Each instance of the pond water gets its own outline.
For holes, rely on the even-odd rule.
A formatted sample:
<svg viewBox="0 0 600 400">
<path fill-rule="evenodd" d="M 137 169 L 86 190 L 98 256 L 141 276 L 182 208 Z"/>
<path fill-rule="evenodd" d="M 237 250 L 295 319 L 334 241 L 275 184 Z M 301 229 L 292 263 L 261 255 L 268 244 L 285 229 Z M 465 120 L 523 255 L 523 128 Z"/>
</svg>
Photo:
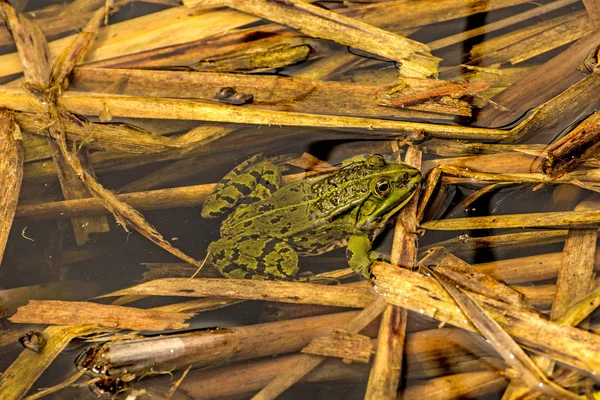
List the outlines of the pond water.
<svg viewBox="0 0 600 400">
<path fill-rule="evenodd" d="M 315 338 L 326 338 L 335 327 L 338 342 L 329 341 L 319 350 L 324 362 L 277 397 L 286 399 L 431 398 L 514 398 L 526 386 L 512 376 L 528 375 L 532 397 L 545 383 L 526 366 L 530 359 L 511 349 L 518 343 L 530 354 L 558 362 L 545 371 L 550 380 L 578 394 L 597 391 L 597 312 L 561 328 L 555 322 L 595 289 L 598 173 L 599 8 L 597 2 L 494 0 L 485 1 L 411 0 L 324 2 L 279 1 L 229 2 L 240 10 L 166 1 L 120 2 L 88 53 L 69 77 L 69 89 L 58 94 L 58 118 L 49 111 L 40 90 L 25 92 L 23 68 L 7 29 L 0 30 L 0 108 L 11 109 L 22 134 L 23 162 L 16 167 L 0 163 L 4 198 L 20 185 L 15 219 L 5 218 L 10 230 L 0 269 L 0 398 L 20 398 L 61 383 L 85 368 L 86 373 L 63 389 L 45 395 L 49 399 L 138 398 L 200 399 L 249 398 L 273 381 L 302 370 L 319 356 L 299 353 Z M 202 219 L 203 200 L 229 171 L 260 152 L 284 174 L 283 191 L 295 184 L 307 197 L 288 193 L 252 213 L 229 233 L 224 218 Z M 210 262 L 186 285 L 214 242 L 221 238 L 221 269 L 232 271 L 231 261 L 249 255 L 236 266 L 265 273 L 269 257 L 284 259 L 288 253 L 319 253 L 298 259 L 300 275 L 314 280 L 337 271 L 338 285 L 319 285 L 293 294 L 269 279 L 245 286 L 218 283 L 219 271 Z M 70 141 L 66 148 L 107 192 L 97 189 L 95 195 L 129 203 L 169 243 L 184 254 L 178 258 L 139 233 L 141 222 L 123 229 L 98 200 L 77 200 L 81 184 L 66 161 L 59 181 L 54 159 L 60 159 L 61 148 L 48 142 L 62 128 Z M 102 2 L 15 1 L 14 8 L 38 24 L 50 42 L 53 56 L 89 21 Z M 372 248 L 385 256 L 369 281 L 349 269 L 347 254 L 354 255 L 362 248 L 351 241 L 372 237 L 353 223 L 383 204 L 391 194 L 404 193 L 394 206 L 414 198 L 376 234 Z M 408 189 L 407 177 L 356 178 L 347 166 L 328 174 L 321 192 L 305 183 L 354 156 L 382 154 L 388 164 L 404 160 L 418 167 L 423 177 L 418 189 Z M 420 265 L 440 271 L 449 264 L 461 271 L 450 282 L 478 293 L 482 311 L 460 310 L 439 284 Z M 95 315 L 104 327 L 66 344 L 53 361 L 43 364 L 66 322 L 96 323 Z M 145 330 L 129 309 L 156 309 L 188 324 Z M 123 289 L 163 278 L 182 278 L 169 296 L 139 292 L 96 298 Z M 465 318 L 495 319 L 508 334 L 482 337 Z M 353 318 L 379 297 L 396 306 L 357 325 Z M 18 339 L 32 330 L 42 332 L 48 343 L 41 354 L 23 348 Z M 71 303 L 29 303 L 43 312 L 21 323 L 9 318 L 30 300 L 59 300 Z M 225 203 L 257 179 L 248 169 L 225 196 Z M 30 29 L 10 16 L 8 6 L 3 9 L 14 33 Z M 329 10 L 355 19 L 354 27 L 330 19 Z M 354 164 L 358 175 L 376 170 L 362 159 Z M 390 378 L 392 390 L 377 393 L 377 379 Z M 10 168 L 23 169 L 22 184 L 8 179 Z M 386 349 L 401 361 L 395 365 L 382 362 Z M 116 306 L 102 312 L 77 301 Z M 434 72 L 406 75 L 413 64 Z M 429 45 L 430 52 L 398 35 Z M 256 227 L 263 215 L 272 215 L 270 222 Z M 403 265 L 394 271 L 388 255 Z M 382 339 L 405 344 L 380 345 Z M 277 232 L 296 230 L 282 239 Z M 111 326 L 140 327 L 116 331 Z M 509 303 L 521 292 L 520 304 Z M 2 131 L 4 144 L 13 138 Z M 553 387 L 547 394 L 564 394 Z"/>
</svg>

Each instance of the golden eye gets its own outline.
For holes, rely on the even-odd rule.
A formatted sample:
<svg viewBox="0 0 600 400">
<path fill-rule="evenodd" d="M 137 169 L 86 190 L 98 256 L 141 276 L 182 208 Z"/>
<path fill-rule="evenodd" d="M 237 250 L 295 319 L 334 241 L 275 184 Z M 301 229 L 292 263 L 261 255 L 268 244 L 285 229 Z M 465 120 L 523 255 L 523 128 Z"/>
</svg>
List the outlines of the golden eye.
<svg viewBox="0 0 600 400">
<path fill-rule="evenodd" d="M 377 182 L 375 186 L 376 192 L 379 196 L 387 196 L 391 191 L 391 186 L 389 181 L 387 180 L 382 180 Z"/>
</svg>

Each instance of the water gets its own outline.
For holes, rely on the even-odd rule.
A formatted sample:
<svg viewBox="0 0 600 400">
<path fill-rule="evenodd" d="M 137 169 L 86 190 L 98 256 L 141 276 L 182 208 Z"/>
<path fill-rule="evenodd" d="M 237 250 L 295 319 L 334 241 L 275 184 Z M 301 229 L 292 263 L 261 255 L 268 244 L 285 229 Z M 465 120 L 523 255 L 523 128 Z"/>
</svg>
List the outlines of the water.
<svg viewBox="0 0 600 400">
<path fill-rule="evenodd" d="M 551 99 L 585 77 L 587 73 L 570 69 L 531 92 L 509 101 L 514 86 L 498 96 L 499 107 L 474 108 L 472 117 L 423 112 L 408 114 L 403 110 L 373 106 L 381 92 L 398 83 L 398 65 L 362 50 L 301 37 L 288 30 L 296 44 L 311 44 L 315 51 L 307 61 L 255 74 L 258 78 L 298 76 L 327 58 L 342 57 L 347 61 L 326 80 L 353 84 L 355 99 L 333 86 L 311 86 L 304 91 L 275 82 L 270 92 L 230 77 L 227 83 L 191 80 L 185 72 L 174 77 L 184 61 L 207 55 L 203 45 L 215 52 L 234 42 L 235 32 L 229 32 L 230 41 L 179 46 L 155 57 L 156 62 L 172 58 L 183 62 L 151 67 L 172 71 L 169 80 L 156 75 L 148 83 L 124 72 L 76 71 L 70 86 L 77 91 L 217 101 L 210 96 L 217 88 L 232 85 L 240 92 L 254 92 L 254 109 L 456 124 L 510 129 L 526 119 L 538 105 Z M 405 145 L 381 130 L 278 126 L 274 124 L 230 124 L 169 119 L 141 119 L 121 117 L 107 108 L 100 117 L 113 123 L 125 122 L 168 137 L 177 137 L 200 125 L 204 133 L 231 130 L 229 134 L 186 151 L 178 149 L 158 154 L 133 155 L 111 151 L 89 150 L 88 159 L 103 186 L 118 193 L 175 188 L 213 183 L 248 157 L 261 152 L 282 162 L 306 153 L 333 165 L 358 154 L 383 154 L 389 157 L 405 156 Z M 189 276 L 193 270 L 133 230 L 126 232 L 107 216 L 109 232 L 90 234 L 88 243 L 77 245 L 71 219 L 53 217 L 15 218 L 0 271 L 0 292 L 9 316 L 29 299 L 84 300 L 140 283 L 148 270 L 163 272 L 160 277 Z M 364 18 L 424 43 L 438 43 L 433 54 L 441 58 L 440 80 L 491 81 L 491 88 L 479 95 L 462 97 L 479 104 L 517 81 L 523 86 L 542 78 L 531 72 L 566 51 L 583 33 L 574 28 L 556 36 L 565 42 L 522 61 L 524 50 L 507 57 L 514 44 L 528 39 L 516 36 L 488 53 L 484 45 L 537 26 L 548 29 L 526 48 L 545 47 L 544 38 L 552 37 L 553 21 L 569 26 L 589 24 L 579 2 L 446 47 L 439 47 L 439 40 L 539 8 L 548 3 L 523 3 L 499 10 L 500 1 L 485 3 L 490 10 L 464 17 L 466 7 L 452 8 L 451 2 L 430 3 L 428 13 L 418 14 L 423 2 L 395 2 L 403 11 Z M 566 231 L 559 227 L 504 228 L 495 225 L 484 229 L 425 230 L 418 235 L 419 259 L 433 246 L 444 245 L 453 255 L 523 292 L 537 310 L 550 315 L 559 266 L 571 254 L 581 254 L 581 264 L 595 265 L 595 231 L 565 247 Z M 405 398 L 423 398 L 445 381 L 464 392 L 443 398 L 500 398 L 509 383 L 495 372 L 507 368 L 498 354 L 481 336 L 450 325 L 442 310 L 425 303 L 415 305 L 408 313 L 407 334 L 399 387 Z M 593 155 L 578 170 L 577 185 L 523 182 L 498 185 L 469 202 L 469 198 L 491 184 L 487 180 L 446 177 L 434 196 L 422 222 L 480 216 L 597 209 L 598 201 L 592 196 L 596 179 L 589 173 L 599 166 Z M 424 175 L 438 164 L 450 164 L 471 172 L 537 174 L 540 158 L 533 155 L 566 134 L 598 107 L 596 83 L 592 81 L 541 123 L 542 128 L 521 142 L 531 147 L 498 150 L 494 155 L 483 155 L 491 150 L 472 151 L 467 155 L 449 151 L 456 141 L 449 141 L 434 151 L 428 135 L 415 142 L 423 152 L 422 171 Z M 269 381 L 299 366 L 298 352 L 275 351 L 242 361 L 223 360 L 192 370 L 172 398 L 248 398 Z M 216 328 L 237 328 L 349 310 L 344 308 L 251 301 L 197 314 L 185 331 L 220 336 Z M 200 219 L 201 201 L 173 207 L 168 203 L 142 210 L 144 217 L 173 245 L 196 260 L 203 260 L 209 243 L 219 238 L 221 220 Z M 370 365 L 331 359 L 318 371 L 280 396 L 287 399 L 356 399 L 365 397 Z M 24 143 L 40 143 L 38 150 L 28 146 L 19 206 L 61 201 L 63 195 L 43 139 L 25 132 Z M 90 344 L 78 339 L 66 348 L 36 382 L 30 392 L 59 383 L 75 373 L 74 361 Z M 120 398 L 131 396 L 162 398 L 187 364 L 170 374 L 170 368 L 155 369 L 158 375 L 128 382 Z M 6 370 L 22 350 L 14 338 L 33 329 L 43 329 L 1 319 L 0 370 Z M 316 257 L 301 257 L 299 270 L 317 273 L 347 268 L 344 248 Z M 167 4 L 125 4 L 110 20 L 112 24 L 146 14 L 174 11 Z M 56 399 L 94 399 L 99 394 L 80 384 L 47 396 Z M 150 309 L 190 298 L 146 297 L 126 305 Z M 565 365 L 581 369 L 589 384 L 596 365 L 584 369 L 568 356 L 561 358 L 565 347 L 555 347 L 550 353 Z M 243 351 L 263 343 L 231 342 L 206 354 Z M 377 251 L 391 253 L 393 229 L 389 227 L 377 238 Z M 165 40 L 165 36 L 185 34 L 186 25 L 131 48 L 152 49 L 152 42 Z M 121 51 L 118 66 L 133 68 L 144 59 L 129 58 L 132 51 Z M 586 278 L 568 292 L 586 293 L 582 286 L 593 287 L 593 268 L 588 268 Z M 277 28 L 268 27 L 244 40 L 250 41 L 282 34 Z M 435 19 L 436 7 L 447 7 L 459 17 L 447 20 Z M 3 73 L 4 88 L 15 87 L 19 74 Z M 90 62 L 102 52 L 90 54 L 87 67 L 109 67 L 111 60 Z M 208 28 L 232 23 L 234 17 L 221 21 L 204 16 Z M 100 35 L 99 44 L 124 38 L 125 28 L 114 36 Z M 159 27 L 190 17 L 182 11 L 175 20 L 149 21 Z M 33 11 L 52 5 L 48 2 L 29 2 L 24 10 Z M 16 50 L 7 40 L 0 43 L 0 57 Z M 197 37 L 185 36 L 184 44 L 202 38 L 202 23 L 196 22 Z M 36 289 L 18 298 L 14 289 L 31 286 Z M 378 321 L 362 333 L 377 338 Z M 261 24 L 248 18 L 239 26 L 256 28 Z M 342 4 L 322 1 L 319 6 L 336 9 Z M 595 315 L 582 330 L 597 329 Z M 300 168 L 284 165 L 287 174 L 302 172 Z M 294 335 L 301 337 L 317 327 L 297 330 Z M 448 100 L 437 107 L 456 107 L 456 101 Z M 388 295 L 389 302 L 412 294 Z M 542 241 L 530 238 L 536 234 L 545 235 Z M 265 335 L 267 343 L 281 339 Z M 51 34 L 53 40 L 70 32 Z M 584 341 L 593 349 L 593 336 Z M 585 58 L 586 50 L 572 57 Z M 471 49 L 482 57 L 469 57 Z M 366 7 L 360 1 L 351 6 Z M 355 275 L 348 282 L 362 280 Z M 340 320 L 330 327 L 342 327 Z M 171 166 L 170 174 L 160 174 Z M 127 382 L 127 372 L 119 376 Z"/>
</svg>

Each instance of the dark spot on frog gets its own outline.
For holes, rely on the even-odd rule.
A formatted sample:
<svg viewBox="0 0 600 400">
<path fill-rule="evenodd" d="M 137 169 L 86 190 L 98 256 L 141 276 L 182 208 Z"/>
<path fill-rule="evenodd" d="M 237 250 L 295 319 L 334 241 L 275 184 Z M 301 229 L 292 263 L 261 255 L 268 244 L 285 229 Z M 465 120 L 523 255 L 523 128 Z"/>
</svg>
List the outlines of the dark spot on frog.
<svg viewBox="0 0 600 400">
<path fill-rule="evenodd" d="M 280 253 L 289 253 L 290 251 L 290 249 L 288 248 L 284 248 L 280 250 Z"/>
<path fill-rule="evenodd" d="M 251 171 L 247 173 L 256 179 L 255 180 L 259 181 L 261 178 L 261 174 L 257 171 Z"/>
<path fill-rule="evenodd" d="M 295 186 L 293 187 L 292 187 L 289 189 L 291 193 L 292 192 L 299 192 L 300 190 L 300 188 L 296 186 Z"/>
<path fill-rule="evenodd" d="M 258 212 L 264 212 L 269 211 L 274 209 L 274 207 L 272 204 L 264 203 L 266 204 L 261 204 L 258 209 Z"/>
<path fill-rule="evenodd" d="M 233 182 L 232 185 L 234 187 L 241 193 L 245 196 L 247 196 L 252 190 L 252 188 L 246 185 L 235 182 Z"/>
<path fill-rule="evenodd" d="M 176 292 L 180 293 L 195 293 L 195 291 L 191 289 L 181 289 Z"/>
<path fill-rule="evenodd" d="M 229 204 L 234 204 L 236 200 L 233 198 L 229 196 L 222 196 L 221 198 L 226 202 Z"/>
<path fill-rule="evenodd" d="M 291 223 L 287 223 L 284 227 L 281 228 L 280 233 L 283 234 L 287 233 L 290 229 L 291 227 Z"/>
<path fill-rule="evenodd" d="M 252 221 L 247 221 L 242 225 L 247 228 L 248 227 L 252 225 Z"/>
<path fill-rule="evenodd" d="M 269 221 L 274 224 L 278 222 L 283 218 L 280 217 L 276 217 L 274 218 L 273 218 Z"/>
<path fill-rule="evenodd" d="M 297 211 L 298 207 L 291 207 L 290 210 L 290 212 L 294 212 Z"/>
<path fill-rule="evenodd" d="M 273 193 L 278 189 L 277 186 L 277 185 L 269 183 L 265 184 L 264 185 L 264 186 L 269 193 Z"/>
</svg>

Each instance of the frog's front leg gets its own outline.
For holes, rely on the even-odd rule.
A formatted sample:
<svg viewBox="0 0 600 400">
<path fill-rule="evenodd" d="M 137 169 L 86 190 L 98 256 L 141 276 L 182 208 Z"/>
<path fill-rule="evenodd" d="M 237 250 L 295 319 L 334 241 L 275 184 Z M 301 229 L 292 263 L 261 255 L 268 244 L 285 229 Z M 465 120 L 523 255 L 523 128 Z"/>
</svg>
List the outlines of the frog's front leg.
<svg viewBox="0 0 600 400">
<path fill-rule="evenodd" d="M 237 205 L 243 200 L 248 203 L 265 199 L 272 195 L 281 185 L 281 174 L 278 167 L 274 164 L 264 159 L 263 154 L 258 154 L 245 161 L 236 167 L 223 177 L 216 187 L 214 192 L 205 199 L 201 214 L 203 218 L 215 218 Z"/>
<path fill-rule="evenodd" d="M 254 235 L 240 235 L 230 238 L 222 238 L 209 245 L 210 260 L 223 276 L 229 278 L 242 279 L 295 280 L 298 270 L 298 256 L 295 250 L 287 243 L 278 239 L 258 237 Z"/>
<path fill-rule="evenodd" d="M 372 243 L 368 235 L 364 234 L 365 235 L 352 235 L 350 236 L 346 250 L 346 255 L 349 264 L 353 270 L 369 280 L 372 277 L 371 272 L 371 266 L 374 261 L 389 261 L 389 257 L 381 253 L 372 250 Z"/>
</svg>

